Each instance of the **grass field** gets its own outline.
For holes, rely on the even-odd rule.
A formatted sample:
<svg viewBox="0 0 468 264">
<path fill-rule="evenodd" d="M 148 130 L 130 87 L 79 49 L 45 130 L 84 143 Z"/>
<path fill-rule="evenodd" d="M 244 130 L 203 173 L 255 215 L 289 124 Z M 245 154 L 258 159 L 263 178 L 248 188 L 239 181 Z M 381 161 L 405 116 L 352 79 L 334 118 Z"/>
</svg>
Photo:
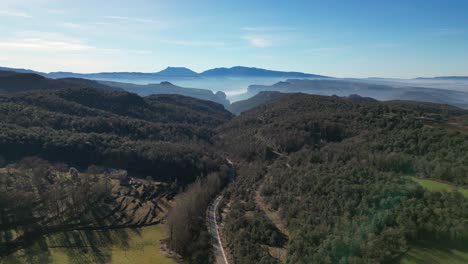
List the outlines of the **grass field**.
<svg viewBox="0 0 468 264">
<path fill-rule="evenodd" d="M 401 260 L 400 264 L 468 264 L 468 245 L 464 244 L 455 244 L 448 241 L 433 241 L 431 242 L 425 241 L 412 246 L 412 247 Z M 411 179 L 423 187 L 431 191 L 459 191 L 466 197 L 468 197 L 468 189 L 461 189 L 449 184 L 433 180 L 414 178 L 416 177 L 411 177 Z"/>
<path fill-rule="evenodd" d="M 44 263 L 52 263 L 62 264 L 66 263 L 75 264 L 99 263 L 120 264 L 147 264 L 151 263 L 166 264 L 172 264 L 176 262 L 162 254 L 160 247 L 160 241 L 163 237 L 163 226 L 158 225 L 135 229 L 124 229 L 101 231 L 74 231 L 54 234 L 46 239 L 36 242 L 28 248 L 21 250 L 12 256 L 0 260 L 1 264 Z"/>
<path fill-rule="evenodd" d="M 410 177 L 411 179 L 420 185 L 428 190 L 433 191 L 458 191 L 464 195 L 466 197 L 468 197 L 468 189 L 457 188 L 456 186 L 449 184 L 433 180 L 423 179 L 412 177 Z"/>
<path fill-rule="evenodd" d="M 456 245 L 448 243 L 441 242 L 435 243 L 434 242 L 430 243 L 426 242 L 414 246 L 411 250 L 407 252 L 403 258 L 400 263 L 403 264 L 464 264 L 468 263 L 468 245 Z"/>
</svg>

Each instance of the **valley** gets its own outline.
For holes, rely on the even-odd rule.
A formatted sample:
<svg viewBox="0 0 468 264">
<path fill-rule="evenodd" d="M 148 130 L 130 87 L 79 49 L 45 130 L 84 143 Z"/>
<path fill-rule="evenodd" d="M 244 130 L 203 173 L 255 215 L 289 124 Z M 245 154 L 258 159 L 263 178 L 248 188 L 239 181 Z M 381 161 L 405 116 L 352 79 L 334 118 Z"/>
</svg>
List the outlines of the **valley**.
<svg viewBox="0 0 468 264">
<path fill-rule="evenodd" d="M 232 113 L 219 103 L 177 94 L 161 94 L 142 96 L 125 91 L 126 87 L 109 88 L 116 84 L 88 81 L 64 81 L 40 78 L 30 81 L 31 75 L 12 75 L 16 80 L 3 87 L 39 87 L 35 89 L 8 90 L 0 95 L 0 178 L 2 190 L 0 197 L 1 263 L 180 263 L 364 263 L 420 263 L 448 261 L 463 263 L 466 250 L 462 246 L 467 238 L 468 201 L 466 197 L 467 110 L 448 105 L 400 100 L 378 101 L 372 98 L 353 95 L 343 97 L 262 91 L 252 98 L 228 106 Z M 445 241 L 443 246 L 428 242 Z"/>
<path fill-rule="evenodd" d="M 64 87 L 81 87 L 85 86 L 108 90 L 127 91 L 143 96 L 158 94 L 177 94 L 220 103 L 235 114 L 240 114 L 238 107 L 247 103 L 252 109 L 252 96 L 255 101 L 268 100 L 268 96 L 272 96 L 272 92 L 281 93 L 301 93 L 332 96 L 353 96 L 370 97 L 379 101 L 398 100 L 410 100 L 451 105 L 467 109 L 468 91 L 468 79 L 463 77 L 418 78 L 411 79 L 358 78 L 341 78 L 298 72 L 276 71 L 250 67 L 237 66 L 229 68 L 216 68 L 197 73 L 185 67 L 169 67 L 159 72 L 150 73 L 134 72 L 109 72 L 84 74 L 69 72 L 56 72 L 46 73 L 32 70 L 0 67 L 0 82 L 5 87 L 0 89 L 0 93 L 19 91 L 18 87 L 27 83 L 14 83 L 15 77 L 13 73 L 29 76 L 29 87 L 53 89 Z"/>
<path fill-rule="evenodd" d="M 457 0 L 391 1 L 359 0 L 334 1 L 316 0 L 275 1 L 257 0 L 157 0 L 115 1 L 69 0 L 0 0 L 0 233 L 0 264 L 468 264 L 468 1 Z"/>
</svg>

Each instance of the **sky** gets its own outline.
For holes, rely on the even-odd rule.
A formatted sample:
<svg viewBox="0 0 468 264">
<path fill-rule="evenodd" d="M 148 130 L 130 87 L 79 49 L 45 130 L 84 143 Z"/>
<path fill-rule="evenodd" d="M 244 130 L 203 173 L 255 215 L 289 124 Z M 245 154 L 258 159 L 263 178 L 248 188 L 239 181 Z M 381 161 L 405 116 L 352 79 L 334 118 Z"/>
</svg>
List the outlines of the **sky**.
<svg viewBox="0 0 468 264">
<path fill-rule="evenodd" d="M 424 76 L 468 75 L 468 0 L 397 0 L 391 1 L 369 0 L 328 0 L 324 1 L 304 0 L 166 0 L 99 1 L 81 0 L 0 0 L 0 66 L 25 68 L 48 72 L 53 71 L 95 72 L 110 71 L 126 71 L 157 72 L 169 66 L 183 66 L 199 72 L 216 67 L 229 67 L 239 65 L 289 71 L 298 71 L 340 77 L 377 77 L 410 78 Z"/>
</svg>

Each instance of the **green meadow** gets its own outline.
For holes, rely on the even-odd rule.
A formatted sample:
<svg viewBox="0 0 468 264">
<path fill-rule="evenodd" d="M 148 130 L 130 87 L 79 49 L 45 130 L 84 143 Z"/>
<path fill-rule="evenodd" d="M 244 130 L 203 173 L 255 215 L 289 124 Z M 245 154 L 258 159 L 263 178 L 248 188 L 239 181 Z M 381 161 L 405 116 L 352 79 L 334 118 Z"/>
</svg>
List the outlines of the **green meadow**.
<svg viewBox="0 0 468 264">
<path fill-rule="evenodd" d="M 464 264 L 468 263 L 468 245 L 464 243 L 455 243 L 448 241 L 421 241 L 410 249 L 401 260 L 400 264 Z M 433 180 L 423 179 L 411 177 L 411 179 L 426 189 L 432 191 L 458 191 L 468 198 L 468 190 L 466 189 L 458 188 L 452 185 Z"/>
<path fill-rule="evenodd" d="M 52 235 L 42 240 L 36 241 L 28 247 L 19 251 L 12 255 L 6 258 L 0 259 L 1 264 L 44 263 L 63 264 L 67 263 L 72 264 L 104 263 L 109 264 L 148 264 L 152 263 L 165 264 L 172 264 L 176 263 L 174 260 L 164 255 L 160 249 L 160 241 L 164 236 L 163 225 L 156 225 L 140 228 L 134 228 L 107 230 L 83 231 L 74 231 L 58 233 Z"/>
<path fill-rule="evenodd" d="M 430 191 L 458 191 L 464 195 L 466 197 L 468 197 L 468 189 L 459 188 L 453 185 L 433 180 L 417 178 L 415 177 L 410 177 L 411 179 L 426 189 Z"/>
</svg>

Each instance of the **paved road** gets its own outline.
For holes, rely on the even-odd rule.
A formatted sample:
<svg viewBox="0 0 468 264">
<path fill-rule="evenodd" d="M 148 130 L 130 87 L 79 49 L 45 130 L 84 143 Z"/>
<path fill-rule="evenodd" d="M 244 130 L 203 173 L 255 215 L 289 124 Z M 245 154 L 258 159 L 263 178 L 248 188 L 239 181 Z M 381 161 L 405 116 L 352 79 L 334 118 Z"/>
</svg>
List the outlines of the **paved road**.
<svg viewBox="0 0 468 264">
<path fill-rule="evenodd" d="M 215 264 L 228 264 L 228 263 L 220 237 L 219 232 L 218 220 L 217 215 L 219 204 L 223 197 L 223 194 L 220 194 L 209 206 L 207 212 L 207 219 L 208 227 L 211 237 L 215 259 Z"/>
</svg>

